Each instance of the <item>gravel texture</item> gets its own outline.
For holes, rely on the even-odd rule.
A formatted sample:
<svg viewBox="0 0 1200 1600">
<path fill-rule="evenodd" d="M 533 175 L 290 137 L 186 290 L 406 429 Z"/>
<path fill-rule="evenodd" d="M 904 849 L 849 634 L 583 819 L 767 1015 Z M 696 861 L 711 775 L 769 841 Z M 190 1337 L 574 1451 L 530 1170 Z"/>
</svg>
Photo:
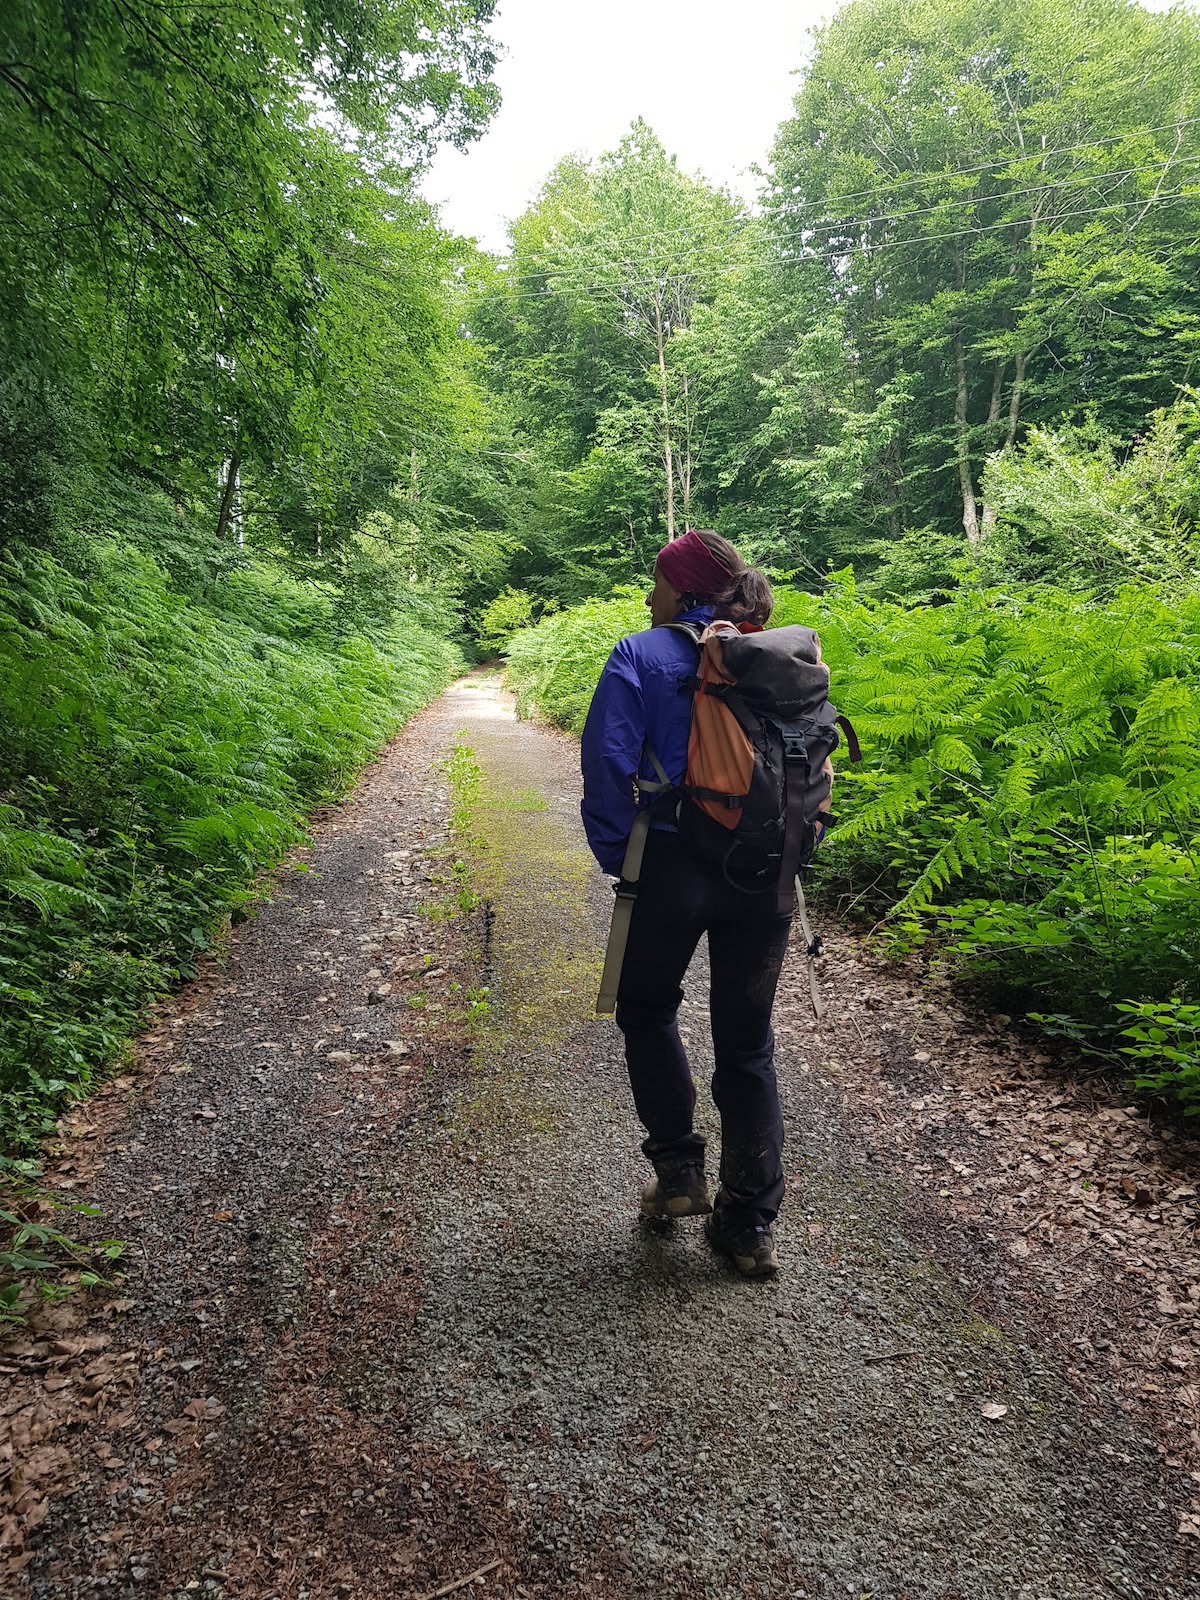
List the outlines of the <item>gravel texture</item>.
<svg viewBox="0 0 1200 1600">
<path fill-rule="evenodd" d="M 844 1006 L 819 1031 L 799 1006 L 806 989 L 798 956 L 790 969 L 779 1070 L 789 1141 L 779 1280 L 748 1285 L 710 1253 L 696 1224 L 656 1228 L 634 1217 L 644 1170 L 614 1026 L 590 1017 L 610 896 L 582 846 L 575 743 L 516 718 L 494 680 L 476 674 L 413 722 L 346 805 L 321 823 L 306 874 L 283 872 L 273 901 L 233 937 L 231 959 L 164 1014 L 143 1047 L 141 1072 L 79 1115 L 60 1178 L 105 1206 L 104 1229 L 130 1240 L 138 1270 L 107 1305 L 61 1312 L 9 1353 L 24 1434 L 44 1452 L 70 1445 L 71 1471 L 49 1455 L 18 1583 L 30 1595 L 430 1596 L 478 1571 L 465 1593 L 510 1597 L 923 1600 L 1199 1600 L 1192 1543 L 1175 1532 L 1188 1495 L 1136 1414 L 1071 1382 L 1048 1330 L 995 1290 L 996 1257 L 912 1182 L 874 1107 L 822 1064 L 846 1046 Z M 429 914 L 451 903 L 444 782 L 432 768 L 460 731 L 483 769 L 477 907 L 464 923 Z M 699 969 L 684 1025 L 702 1079 L 708 1063 Z"/>
</svg>

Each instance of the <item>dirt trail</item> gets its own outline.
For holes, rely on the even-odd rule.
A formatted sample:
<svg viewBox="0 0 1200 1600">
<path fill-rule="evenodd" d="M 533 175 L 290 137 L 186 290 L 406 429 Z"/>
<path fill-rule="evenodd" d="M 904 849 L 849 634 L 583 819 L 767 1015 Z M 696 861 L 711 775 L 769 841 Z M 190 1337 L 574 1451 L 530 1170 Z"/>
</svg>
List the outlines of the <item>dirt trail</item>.
<svg viewBox="0 0 1200 1600">
<path fill-rule="evenodd" d="M 1045 1300 L 1074 1281 L 1030 1257 L 1058 1180 L 1047 1173 L 1033 1228 L 1006 1235 L 1010 1141 L 970 1122 L 968 1098 L 950 1108 L 964 1126 L 930 1134 L 932 1108 L 953 1097 L 948 1048 L 914 1049 L 926 1004 L 901 974 L 881 974 L 845 939 L 829 963 L 841 1004 L 819 1032 L 805 1012 L 799 959 L 781 1010 L 780 1076 L 788 1135 L 781 1278 L 750 1286 L 713 1258 L 693 1225 L 657 1233 L 633 1217 L 643 1173 L 615 1028 L 589 1017 L 609 896 L 582 846 L 574 743 L 516 719 L 494 680 L 472 676 L 415 721 L 316 840 L 307 875 L 283 874 L 275 901 L 236 936 L 229 968 L 196 987 L 148 1039 L 143 1076 L 82 1113 L 62 1177 L 105 1205 L 105 1228 L 133 1241 L 141 1271 L 87 1321 L 68 1308 L 10 1359 L 26 1447 L 41 1453 L 24 1489 L 35 1519 L 19 1581 L 33 1596 L 192 1595 L 415 1597 L 480 1573 L 461 1593 L 511 1597 L 923 1600 L 1197 1600 L 1184 1473 L 1164 1471 L 1146 1407 L 1068 1351 L 1134 1313 L 1088 1258 L 1077 1263 L 1097 1292 L 1059 1312 Z M 428 915 L 448 899 L 444 783 L 429 773 L 460 731 L 482 769 L 480 905 L 463 924 Z M 980 1072 L 1049 1103 L 998 1024 L 995 1037 L 957 1040 Z M 709 1068 L 698 978 L 684 1018 L 701 1079 Z"/>
</svg>

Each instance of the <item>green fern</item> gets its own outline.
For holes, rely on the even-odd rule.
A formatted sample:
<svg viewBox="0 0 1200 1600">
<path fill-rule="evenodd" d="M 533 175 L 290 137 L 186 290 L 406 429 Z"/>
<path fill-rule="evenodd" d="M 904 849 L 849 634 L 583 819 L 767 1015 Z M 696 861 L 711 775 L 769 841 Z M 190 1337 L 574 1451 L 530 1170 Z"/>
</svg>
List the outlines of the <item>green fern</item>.
<svg viewBox="0 0 1200 1600">
<path fill-rule="evenodd" d="M 1052 998 L 1055 1013 L 1115 1026 L 1118 999 L 1200 1001 L 1200 595 L 1132 583 L 1102 601 L 1046 589 L 1019 593 L 962 592 L 938 606 L 912 607 L 861 598 L 847 574 L 837 574 L 821 597 L 783 592 L 775 619 L 815 626 L 830 666 L 835 700 L 855 721 L 867 755 L 863 770 L 837 765 L 836 809 L 841 819 L 821 857 L 821 884 L 886 918 L 909 939 L 934 935 L 970 968 Z M 510 649 L 510 673 L 521 699 L 577 730 L 605 656 L 618 637 L 645 622 L 633 596 L 565 611 L 516 637 Z"/>
<path fill-rule="evenodd" d="M 367 757 L 447 680 L 460 662 L 445 621 L 416 598 L 368 637 L 335 638 L 335 609 L 327 590 L 289 577 L 262 560 L 250 563 L 227 584 L 188 596 L 143 552 L 117 540 L 91 545 L 86 575 L 46 553 L 0 551 L 0 769 L 10 775 L 0 815 L 0 1140 L 32 1148 L 53 1129 L 57 1105 L 114 1058 L 151 998 L 191 972 L 216 923 L 246 902 L 257 874 L 300 836 L 306 811 L 344 787 Z"/>
</svg>

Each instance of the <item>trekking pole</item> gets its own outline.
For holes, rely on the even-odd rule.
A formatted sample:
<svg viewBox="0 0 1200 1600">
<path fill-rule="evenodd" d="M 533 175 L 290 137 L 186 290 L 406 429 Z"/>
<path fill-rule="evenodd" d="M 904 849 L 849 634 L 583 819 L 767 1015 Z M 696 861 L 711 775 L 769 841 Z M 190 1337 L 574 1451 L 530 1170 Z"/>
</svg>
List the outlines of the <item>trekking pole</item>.
<svg viewBox="0 0 1200 1600">
<path fill-rule="evenodd" d="M 816 969 L 816 960 L 823 954 L 823 940 L 819 934 L 814 935 L 809 921 L 804 893 L 799 875 L 797 875 L 796 882 L 797 906 L 799 921 L 805 943 L 811 1000 L 816 1020 L 822 1020 L 826 1007 L 820 992 Z"/>
</svg>

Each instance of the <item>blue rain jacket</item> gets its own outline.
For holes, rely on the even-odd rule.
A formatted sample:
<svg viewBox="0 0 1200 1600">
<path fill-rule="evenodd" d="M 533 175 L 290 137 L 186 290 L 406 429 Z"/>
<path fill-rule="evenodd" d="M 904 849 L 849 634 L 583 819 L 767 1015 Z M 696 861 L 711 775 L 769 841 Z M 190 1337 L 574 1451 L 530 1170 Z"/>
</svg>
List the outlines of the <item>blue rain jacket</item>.
<svg viewBox="0 0 1200 1600">
<path fill-rule="evenodd" d="M 583 798 L 580 809 L 590 848 L 603 871 L 618 876 L 638 806 L 634 791 L 635 775 L 654 781 L 654 768 L 642 757 L 645 744 L 650 744 L 672 783 L 681 783 L 685 775 L 693 696 L 681 691 L 680 680 L 696 674 L 699 653 L 684 635 L 660 626 L 626 637 L 614 648 L 603 670 L 588 713 L 582 737 Z M 700 604 L 683 612 L 677 620 L 703 627 L 713 620 L 713 607 Z"/>
</svg>

